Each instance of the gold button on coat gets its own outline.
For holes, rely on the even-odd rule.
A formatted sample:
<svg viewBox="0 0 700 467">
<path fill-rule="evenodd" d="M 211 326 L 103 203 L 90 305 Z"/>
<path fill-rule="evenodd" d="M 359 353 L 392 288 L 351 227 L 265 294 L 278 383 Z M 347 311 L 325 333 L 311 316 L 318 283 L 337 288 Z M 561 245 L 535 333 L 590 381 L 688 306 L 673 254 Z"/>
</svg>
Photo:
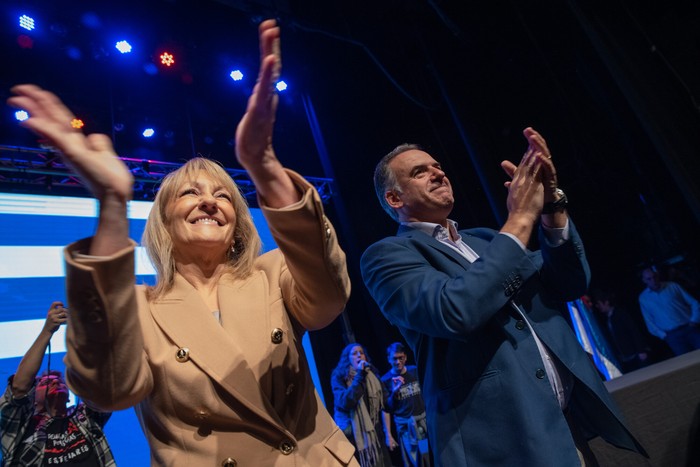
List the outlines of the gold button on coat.
<svg viewBox="0 0 700 467">
<path fill-rule="evenodd" d="M 189 360 L 189 349 L 184 347 L 179 349 L 178 349 L 176 353 L 176 360 L 181 363 L 186 362 Z"/>
<path fill-rule="evenodd" d="M 272 331 L 271 335 L 271 339 L 272 343 L 276 344 L 280 344 L 282 341 L 284 333 L 282 329 L 278 328 L 276 328 Z"/>
<path fill-rule="evenodd" d="M 294 443 L 289 440 L 285 440 L 280 443 L 280 447 L 279 448 L 281 452 L 285 455 L 288 455 L 292 453 L 295 447 Z"/>
</svg>

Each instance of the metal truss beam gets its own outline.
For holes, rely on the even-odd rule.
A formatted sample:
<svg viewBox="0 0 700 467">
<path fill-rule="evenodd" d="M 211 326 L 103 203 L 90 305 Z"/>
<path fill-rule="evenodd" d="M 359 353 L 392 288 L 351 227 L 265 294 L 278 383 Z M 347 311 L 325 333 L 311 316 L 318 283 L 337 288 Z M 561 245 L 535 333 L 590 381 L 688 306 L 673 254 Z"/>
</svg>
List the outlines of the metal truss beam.
<svg viewBox="0 0 700 467">
<path fill-rule="evenodd" d="M 56 149 L 52 147 L 40 148 L 0 145 L 0 190 L 12 192 L 27 192 L 44 195 L 48 192 L 80 196 L 89 196 L 89 192 L 81 181 L 61 159 Z M 120 157 L 132 173 L 134 178 L 134 200 L 153 200 L 163 177 L 183 164 L 143 159 Z M 257 202 L 255 187 L 245 170 L 225 168 L 250 204 L 254 206 Z M 318 191 L 324 204 L 328 204 L 333 194 L 333 179 L 313 177 L 305 177 Z"/>
</svg>

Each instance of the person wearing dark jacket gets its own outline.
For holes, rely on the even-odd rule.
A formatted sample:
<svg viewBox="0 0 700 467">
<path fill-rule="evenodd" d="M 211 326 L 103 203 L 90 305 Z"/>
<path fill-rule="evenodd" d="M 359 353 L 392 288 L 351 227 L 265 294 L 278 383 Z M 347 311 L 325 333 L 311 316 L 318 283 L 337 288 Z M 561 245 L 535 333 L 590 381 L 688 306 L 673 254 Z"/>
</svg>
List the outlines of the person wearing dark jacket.
<svg viewBox="0 0 700 467">
<path fill-rule="evenodd" d="M 623 422 L 620 413 L 561 311 L 566 311 L 566 302 L 580 297 L 588 288 L 590 272 L 581 239 L 567 212 L 567 199 L 558 185 L 553 159 L 542 136 L 530 127 L 523 131 L 529 145 L 518 167 L 507 160 L 500 164 L 511 180 L 506 182 L 508 218 L 499 231 L 485 228 L 458 230 L 456 222 L 448 218 L 455 202 L 452 186 L 439 162 L 417 145 L 402 144 L 385 156 L 375 168 L 375 187 L 381 206 L 400 224 L 397 234 L 370 245 L 361 258 L 361 271 L 365 285 L 387 319 L 398 328 L 415 355 L 426 409 L 431 450 L 437 466 L 490 465 L 547 466 L 552 465 L 597 465 L 586 440 L 598 435 L 614 445 L 645 453 Z M 539 252 L 526 248 L 534 231 L 539 231 Z"/>
<path fill-rule="evenodd" d="M 621 373 L 627 373 L 646 366 L 650 364 L 650 349 L 645 339 L 634 320 L 627 310 L 618 306 L 614 294 L 604 291 L 595 294 L 595 308 L 605 317 L 604 333 L 608 335 L 613 352 L 621 367 Z"/>
<path fill-rule="evenodd" d="M 380 380 L 377 370 L 370 362 L 362 345 L 351 343 L 345 347 L 341 353 L 338 363 L 331 376 L 331 384 L 334 396 L 334 420 L 356 447 L 356 454 L 362 467 L 391 467 L 391 459 L 385 439 L 389 440 L 392 449 L 397 445 L 391 436 L 390 415 L 386 412 L 388 403 L 388 394 Z"/>
</svg>

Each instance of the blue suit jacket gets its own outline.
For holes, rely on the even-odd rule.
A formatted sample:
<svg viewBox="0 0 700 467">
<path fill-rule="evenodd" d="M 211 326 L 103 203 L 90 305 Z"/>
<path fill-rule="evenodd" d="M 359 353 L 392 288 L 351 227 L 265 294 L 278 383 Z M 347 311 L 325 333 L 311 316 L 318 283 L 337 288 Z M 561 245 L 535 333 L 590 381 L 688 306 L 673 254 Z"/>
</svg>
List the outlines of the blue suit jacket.
<svg viewBox="0 0 700 467">
<path fill-rule="evenodd" d="M 599 435 L 614 445 L 644 452 L 623 424 L 612 400 L 590 360 L 577 341 L 562 313 L 566 301 L 580 297 L 586 291 L 590 273 L 581 241 L 574 226 L 570 223 L 571 239 L 558 247 L 549 247 L 540 232 L 541 252 L 526 252 L 512 239 L 488 228 L 461 231 L 462 238 L 481 258 L 471 264 L 459 254 L 421 231 L 401 226 L 397 236 L 383 239 L 368 248 L 361 260 L 362 279 L 387 319 L 398 327 L 415 354 L 426 405 L 431 445 L 437 465 L 452 466 L 512 465 L 517 466 L 557 466 L 580 465 L 570 431 L 543 369 L 543 363 L 529 327 L 509 304 L 510 299 L 520 305 L 539 338 L 575 377 L 569 409 L 588 437 Z"/>
</svg>

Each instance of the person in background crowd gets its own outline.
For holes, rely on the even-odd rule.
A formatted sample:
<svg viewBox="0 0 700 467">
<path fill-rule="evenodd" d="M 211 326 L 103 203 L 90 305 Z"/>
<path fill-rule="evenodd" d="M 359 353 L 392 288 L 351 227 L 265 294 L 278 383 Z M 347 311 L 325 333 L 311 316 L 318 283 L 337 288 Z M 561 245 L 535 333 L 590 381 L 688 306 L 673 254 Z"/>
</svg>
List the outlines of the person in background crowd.
<svg viewBox="0 0 700 467">
<path fill-rule="evenodd" d="M 391 460 L 388 448 L 392 449 L 398 446 L 391 434 L 390 415 L 386 412 L 388 403 L 388 394 L 380 380 L 377 369 L 371 364 L 363 346 L 356 343 L 351 343 L 345 347 L 341 353 L 338 363 L 331 376 L 331 385 L 334 396 L 334 419 L 350 441 L 355 445 L 360 463 L 362 467 L 391 467 Z"/>
<path fill-rule="evenodd" d="M 675 355 L 680 355 L 700 348 L 700 302 L 677 283 L 670 281 L 661 281 L 658 273 L 655 268 L 647 268 L 642 271 L 641 278 L 646 287 L 639 296 L 639 303 L 647 328 L 651 334 L 658 337 L 666 342 Z"/>
<path fill-rule="evenodd" d="M 69 393 L 61 371 L 51 370 L 37 377 L 44 355 L 53 335 L 68 319 L 68 311 L 59 300 L 51 304 L 43 327 L 36 339 L 21 360 L 15 374 L 9 378 L 7 387 L 0 402 L 0 434 L 2 445 L 2 467 L 16 467 L 53 465 L 116 466 L 109 444 L 102 430 L 112 413 L 97 411 L 82 402 L 72 407 L 68 407 Z"/>
<path fill-rule="evenodd" d="M 403 462 L 405 467 L 427 467 L 431 466 L 427 435 L 427 426 L 425 408 L 418 376 L 417 366 L 407 364 L 407 357 L 406 350 L 403 344 L 396 342 L 387 347 L 387 359 L 392 369 L 380 378 L 385 386 L 389 391 L 388 406 L 394 420 L 401 448 Z"/>
<path fill-rule="evenodd" d="M 625 374 L 650 364 L 650 349 L 638 327 L 627 310 L 617 306 L 615 295 L 605 290 L 594 293 L 595 307 L 605 318 L 604 328 L 606 333 L 610 338 L 610 342 L 615 356 L 621 366 L 620 370 Z"/>
</svg>

